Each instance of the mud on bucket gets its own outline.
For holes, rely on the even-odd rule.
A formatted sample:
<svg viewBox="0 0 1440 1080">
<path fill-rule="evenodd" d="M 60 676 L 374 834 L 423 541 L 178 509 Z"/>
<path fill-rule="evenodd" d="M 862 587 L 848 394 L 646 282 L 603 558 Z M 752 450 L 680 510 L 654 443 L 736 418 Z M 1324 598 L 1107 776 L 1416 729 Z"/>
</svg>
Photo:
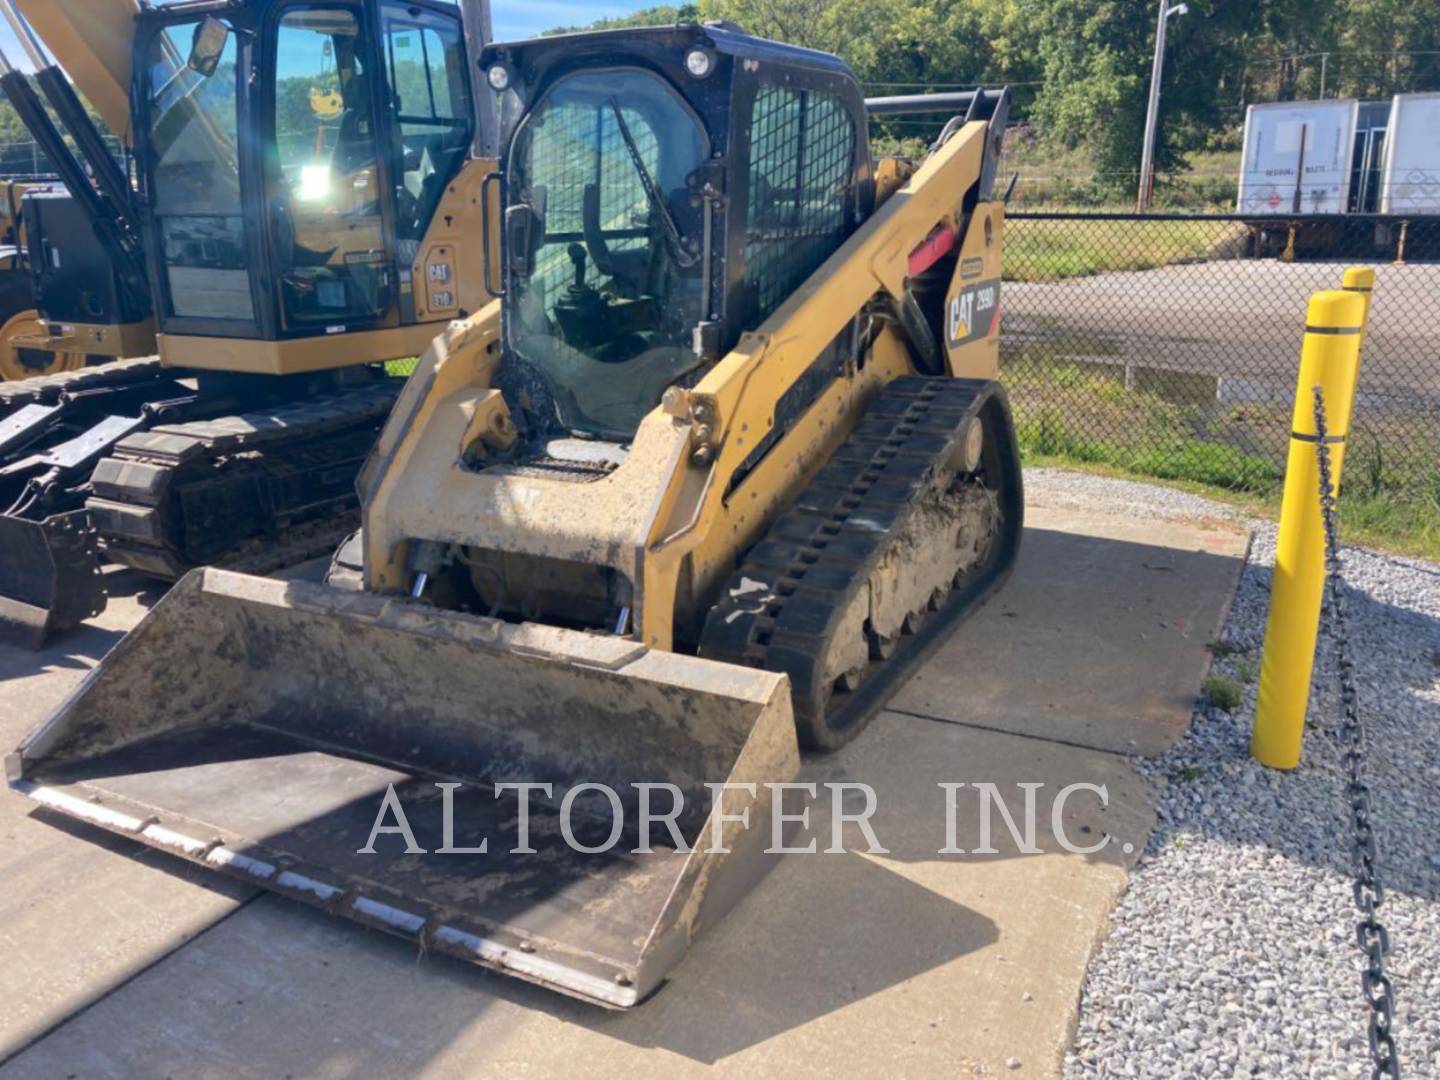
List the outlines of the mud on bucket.
<svg viewBox="0 0 1440 1080">
<path fill-rule="evenodd" d="M 787 680 L 781 675 L 646 649 L 626 639 L 443 612 L 389 598 L 202 569 L 186 577 L 7 761 L 11 786 L 54 809 L 447 953 L 614 1008 L 635 1004 L 658 984 L 702 927 L 718 918 L 764 868 L 772 830 L 768 785 L 794 778 L 798 759 Z M 726 816 L 749 811 L 749 826 L 712 816 L 713 784 L 756 784 L 756 796 L 732 788 L 723 795 Z M 622 810 L 616 843 L 600 854 L 618 821 L 607 795 L 596 789 L 572 793 L 568 814 L 560 814 L 565 794 L 583 783 L 608 786 Z M 671 814 L 676 793 L 684 801 L 672 820 L 683 846 L 662 821 L 640 833 L 642 798 L 655 816 Z M 522 796 L 528 808 L 529 851 L 518 853 Z M 514 786 L 550 783 L 551 795 Z M 365 852 L 378 819 L 388 827 Z"/>
</svg>

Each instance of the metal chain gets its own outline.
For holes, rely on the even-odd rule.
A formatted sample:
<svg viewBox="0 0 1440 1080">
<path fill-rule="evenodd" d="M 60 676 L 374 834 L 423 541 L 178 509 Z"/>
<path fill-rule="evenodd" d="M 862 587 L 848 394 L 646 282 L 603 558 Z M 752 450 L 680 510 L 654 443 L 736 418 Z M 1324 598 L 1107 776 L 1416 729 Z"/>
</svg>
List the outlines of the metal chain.
<svg viewBox="0 0 1440 1080">
<path fill-rule="evenodd" d="M 1335 492 L 1323 389 L 1318 385 L 1313 388 L 1320 503 L 1325 535 L 1327 580 L 1326 585 L 1341 694 L 1342 714 L 1339 730 L 1348 777 L 1345 792 L 1354 829 L 1354 901 L 1363 918 L 1357 926 L 1357 942 L 1367 961 L 1362 976 L 1363 996 L 1370 1009 L 1368 1036 L 1373 1078 L 1400 1078 L 1399 1056 L 1393 1035 L 1394 991 L 1384 963 L 1390 948 L 1389 934 L 1376 916 L 1385 899 L 1380 877 L 1370 789 L 1364 779 L 1366 739 L 1359 712 L 1340 563 Z"/>
</svg>

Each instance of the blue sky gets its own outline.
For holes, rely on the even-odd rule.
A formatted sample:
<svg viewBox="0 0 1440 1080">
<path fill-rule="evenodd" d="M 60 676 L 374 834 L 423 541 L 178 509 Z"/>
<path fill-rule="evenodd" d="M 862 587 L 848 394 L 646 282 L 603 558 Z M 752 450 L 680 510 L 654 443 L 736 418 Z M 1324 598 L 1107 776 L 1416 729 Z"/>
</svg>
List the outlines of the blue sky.
<svg viewBox="0 0 1440 1080">
<path fill-rule="evenodd" d="M 581 0 L 493 0 L 492 12 L 497 40 L 510 40 L 534 36 L 543 30 L 561 26 L 580 26 L 601 18 L 621 16 L 654 4 L 648 0 L 616 0 L 598 3 Z"/>
<path fill-rule="evenodd" d="M 658 0 L 535 0 L 492 0 L 492 10 L 496 37 L 500 40 L 513 40 L 537 35 L 543 30 L 561 26 L 578 26 L 602 18 L 623 15 L 651 5 Z M 0 20 L 0 48 L 12 62 L 28 69 L 28 65 L 10 28 Z"/>
</svg>

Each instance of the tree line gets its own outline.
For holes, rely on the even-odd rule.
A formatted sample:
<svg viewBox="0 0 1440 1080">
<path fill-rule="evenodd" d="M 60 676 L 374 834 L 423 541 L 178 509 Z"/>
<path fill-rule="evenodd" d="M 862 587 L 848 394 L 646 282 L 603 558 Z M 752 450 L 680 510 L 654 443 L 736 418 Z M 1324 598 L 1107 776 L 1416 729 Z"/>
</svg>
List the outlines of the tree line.
<svg viewBox="0 0 1440 1080">
<path fill-rule="evenodd" d="M 727 18 L 755 34 L 841 54 L 873 95 L 1007 83 L 1015 90 L 1015 116 L 1049 149 L 1082 153 L 1100 177 L 1134 178 L 1138 166 L 1158 4 L 1149 0 L 697 0 L 691 3 L 655 6 L 621 19 L 602 20 L 593 26 L 619 27 Z M 1384 98 L 1398 92 L 1440 90 L 1440 15 L 1435 0 L 1188 0 L 1189 13 L 1170 20 L 1158 165 L 1162 173 L 1183 170 L 1190 155 L 1200 150 L 1237 148 L 1246 105 L 1257 102 L 1332 97 Z M 0 104 L 0 147 L 11 144 L 14 172 L 29 161 L 28 134 L 7 101 Z M 883 134 L 896 138 L 918 133 L 899 120 L 886 125 Z M 308 97 L 297 92 L 292 103 L 301 120 Z"/>
<path fill-rule="evenodd" d="M 594 25 L 611 27 L 651 25 L 690 20 L 729 19 L 752 33 L 836 53 L 847 60 L 871 94 L 1006 84 L 1014 87 L 1017 119 L 1030 124 L 1037 139 L 1058 151 L 1081 151 L 1101 176 L 1135 176 L 1144 125 L 1158 4 L 1149 0 L 699 0 L 678 6 L 662 5 Z M 1169 20 L 1158 167 L 1163 172 L 1183 171 L 1188 156 L 1201 150 L 1238 148 L 1246 104 L 1325 97 L 1385 98 L 1395 93 L 1440 89 L 1440 9 L 1430 0 L 1187 0 L 1189 13 Z"/>
</svg>

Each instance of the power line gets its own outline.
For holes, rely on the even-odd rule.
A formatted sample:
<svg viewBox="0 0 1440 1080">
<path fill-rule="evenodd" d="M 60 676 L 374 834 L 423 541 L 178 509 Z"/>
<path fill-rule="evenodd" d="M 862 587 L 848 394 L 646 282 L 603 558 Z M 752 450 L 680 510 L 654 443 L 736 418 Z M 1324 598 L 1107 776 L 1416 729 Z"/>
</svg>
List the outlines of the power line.
<svg viewBox="0 0 1440 1080">
<path fill-rule="evenodd" d="M 963 90 L 974 89 L 982 85 L 988 88 L 1014 87 L 1032 87 L 1045 85 L 1044 80 L 1019 82 L 998 79 L 981 84 L 972 82 L 960 83 L 914 82 L 872 80 L 861 82 L 864 87 L 884 87 L 941 90 Z"/>
<path fill-rule="evenodd" d="M 1334 49 L 1305 53 L 1266 57 L 1246 58 L 1246 62 L 1260 64 L 1282 63 L 1291 61 L 1324 57 L 1367 56 L 1373 57 L 1428 56 L 1440 56 L 1440 50 L 1343 50 Z"/>
</svg>

